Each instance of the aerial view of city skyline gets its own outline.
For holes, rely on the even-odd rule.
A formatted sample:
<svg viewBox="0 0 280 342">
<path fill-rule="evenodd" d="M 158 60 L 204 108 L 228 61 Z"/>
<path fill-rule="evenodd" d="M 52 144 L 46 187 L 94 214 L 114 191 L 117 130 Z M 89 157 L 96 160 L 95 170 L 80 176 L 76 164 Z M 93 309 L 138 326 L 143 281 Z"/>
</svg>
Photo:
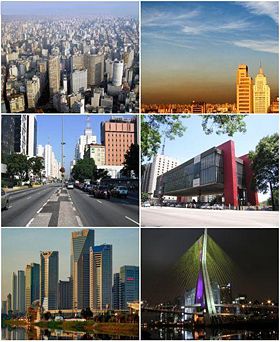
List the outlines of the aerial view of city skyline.
<svg viewBox="0 0 280 342">
<path fill-rule="evenodd" d="M 223 104 L 228 103 L 233 105 L 236 101 L 236 76 L 239 65 L 248 65 L 249 75 L 254 80 L 259 72 L 260 62 L 267 80 L 271 94 L 271 103 L 278 95 L 278 2 L 256 2 L 142 2 L 142 110 L 150 104 L 190 104 L 194 101 L 215 104 Z M 219 25 L 215 20 L 219 16 Z M 208 15 L 215 12 L 214 16 Z"/>
<path fill-rule="evenodd" d="M 113 113 L 139 113 L 139 56 L 138 7 L 135 3 L 125 2 L 103 4 L 96 2 L 73 2 L 69 3 L 53 2 L 49 3 L 31 2 L 12 3 L 4 2 L 2 6 L 2 62 L 1 66 L 2 98 L 1 106 L 4 113 L 20 113 L 24 112 L 35 113 Z"/>
</svg>

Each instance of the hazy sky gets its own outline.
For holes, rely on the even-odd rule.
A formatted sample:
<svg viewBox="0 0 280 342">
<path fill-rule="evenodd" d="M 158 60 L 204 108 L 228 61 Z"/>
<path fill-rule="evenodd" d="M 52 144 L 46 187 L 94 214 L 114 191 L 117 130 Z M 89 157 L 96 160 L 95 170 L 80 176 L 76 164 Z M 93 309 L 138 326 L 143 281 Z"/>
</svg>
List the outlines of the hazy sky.
<svg viewBox="0 0 280 342">
<path fill-rule="evenodd" d="M 235 143 L 235 150 L 236 156 L 241 156 L 248 153 L 250 150 L 254 150 L 259 141 L 264 137 L 275 133 L 278 131 L 279 123 L 279 116 L 268 114 L 266 115 L 252 114 L 245 117 L 245 121 L 247 129 L 247 133 L 237 133 L 232 137 L 230 137 L 225 134 L 218 135 L 214 133 L 206 136 L 201 126 L 202 120 L 201 116 L 193 115 L 190 118 L 182 119 L 183 125 L 187 128 L 182 137 L 176 137 L 176 139 L 170 141 L 166 139 L 165 150 L 165 155 L 176 158 L 182 163 L 205 151 L 214 146 L 217 146 L 229 140 L 233 140 Z M 261 201 L 269 196 L 269 194 L 263 195 L 260 194 L 259 198 Z"/>
<path fill-rule="evenodd" d="M 40 251 L 49 250 L 59 251 L 59 280 L 67 280 L 70 274 L 70 264 L 71 232 L 76 231 L 81 229 L 75 229 L 65 228 L 55 229 L 43 228 L 39 229 L 35 228 L 9 228 L 7 229 L 2 229 L 2 256 L 1 260 L 2 266 L 2 299 L 5 299 L 7 295 L 11 290 L 11 276 L 12 272 L 17 272 L 17 270 L 24 270 L 26 265 L 32 262 L 40 263 Z M 122 265 L 139 265 L 139 229 L 119 228 L 110 229 L 104 228 L 95 228 L 95 245 L 99 245 L 105 243 L 113 245 L 113 272 L 117 273 Z"/>
<path fill-rule="evenodd" d="M 269 1 L 263 2 L 219 2 L 205 2 L 142 2 L 142 103 L 188 103 L 194 100 L 200 100 L 208 102 L 235 102 L 235 89 L 236 71 L 239 64 L 247 64 L 249 68 L 249 74 L 254 79 L 258 71 L 261 62 L 271 90 L 271 96 L 275 97 L 278 93 L 278 3 Z"/>
<path fill-rule="evenodd" d="M 236 273 L 232 282 L 233 295 L 244 294 L 248 295 L 250 299 L 269 299 L 278 300 L 278 229 L 230 229 L 208 229 L 208 233 L 232 260 L 236 266 Z M 155 229 L 147 228 L 142 230 L 142 300 L 147 300 L 153 304 L 172 300 L 178 295 L 183 295 L 184 290 L 180 289 L 175 278 L 171 276 L 171 272 L 172 268 L 178 260 L 193 244 L 203 233 L 203 229 L 177 229 L 157 228 Z M 149 241 L 154 241 L 153 245 Z"/>
<path fill-rule="evenodd" d="M 85 2 L 59 1 L 61 2 L 51 1 L 46 2 L 36 1 L 37 2 L 29 1 L 8 1 L 10 2 L 4 1 L 2 4 L 2 15 L 17 15 L 22 16 L 26 15 L 31 16 L 62 16 L 60 15 L 69 16 L 77 16 L 90 15 L 94 16 L 98 15 L 121 16 L 121 17 L 125 16 L 138 17 L 138 2 L 127 2 L 123 1 L 113 2 L 95 2 L 91 1 Z"/>
</svg>

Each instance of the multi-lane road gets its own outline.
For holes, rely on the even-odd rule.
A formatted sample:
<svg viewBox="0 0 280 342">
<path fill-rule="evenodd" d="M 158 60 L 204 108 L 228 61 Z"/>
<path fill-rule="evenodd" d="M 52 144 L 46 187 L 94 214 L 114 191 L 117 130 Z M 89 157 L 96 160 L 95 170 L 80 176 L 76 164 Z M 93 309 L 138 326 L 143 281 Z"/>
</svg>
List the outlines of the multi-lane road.
<svg viewBox="0 0 280 342">
<path fill-rule="evenodd" d="M 139 213 L 138 198 L 137 194 L 129 194 L 127 199 L 113 198 L 109 200 L 102 199 L 98 199 L 78 189 L 68 190 L 57 184 L 50 184 L 35 189 L 31 189 L 15 192 L 9 194 L 10 202 L 9 210 L 2 211 L 2 227 L 23 227 L 27 226 L 34 227 L 95 227 L 129 227 L 138 226 L 139 218 Z"/>
</svg>

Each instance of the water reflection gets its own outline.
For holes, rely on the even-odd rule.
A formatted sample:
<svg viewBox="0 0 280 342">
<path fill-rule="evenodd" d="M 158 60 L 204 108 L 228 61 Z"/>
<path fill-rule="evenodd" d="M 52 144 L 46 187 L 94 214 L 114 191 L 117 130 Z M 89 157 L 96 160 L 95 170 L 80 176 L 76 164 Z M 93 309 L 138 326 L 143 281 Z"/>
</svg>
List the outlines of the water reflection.
<svg viewBox="0 0 280 342">
<path fill-rule="evenodd" d="M 13 327 L 7 326 L 2 328 L 2 340 L 95 340 L 99 339 L 112 340 L 128 340 L 139 339 L 135 337 L 120 336 L 118 335 L 101 334 L 97 334 L 82 332 L 70 332 L 59 329 L 49 330 L 51 329 L 42 329 L 38 327 L 33 326 L 28 328 L 24 327 Z"/>
</svg>

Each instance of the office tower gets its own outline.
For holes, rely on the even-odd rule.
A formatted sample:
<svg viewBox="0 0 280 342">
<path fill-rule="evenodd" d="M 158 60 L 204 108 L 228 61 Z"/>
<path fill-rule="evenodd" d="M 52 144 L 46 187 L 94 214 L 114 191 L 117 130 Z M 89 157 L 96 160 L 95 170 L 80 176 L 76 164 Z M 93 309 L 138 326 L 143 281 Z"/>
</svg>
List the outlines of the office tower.
<svg viewBox="0 0 280 342">
<path fill-rule="evenodd" d="M 81 135 L 75 149 L 75 160 L 83 159 L 84 157 L 85 149 L 86 145 L 92 144 L 96 144 L 97 143 L 97 139 L 95 135 L 93 135 L 93 133 L 92 129 L 90 125 L 90 118 L 91 117 L 87 116 L 86 123 L 86 127 L 84 131 L 84 135 Z"/>
<path fill-rule="evenodd" d="M 25 310 L 26 312 L 33 302 L 40 299 L 40 265 L 36 263 L 31 263 L 30 265 L 26 265 L 25 274 Z"/>
<path fill-rule="evenodd" d="M 90 307 L 94 309 L 98 309 L 102 310 L 104 309 L 111 308 L 112 302 L 112 245 L 103 244 L 105 245 L 96 246 L 90 248 Z"/>
<path fill-rule="evenodd" d="M 73 290 L 72 299 L 72 305 L 73 309 L 85 309 L 90 306 L 90 274 L 89 259 L 90 247 L 94 248 L 94 230 L 88 229 L 83 229 L 83 230 L 72 233 L 71 248 L 71 272 L 72 292 Z"/>
<path fill-rule="evenodd" d="M 2 129 L 1 130 L 1 150 L 2 156 L 9 155 L 13 153 L 14 153 L 15 133 L 15 123 L 14 116 L 8 115 L 2 115 L 1 120 Z"/>
<path fill-rule="evenodd" d="M 71 58 L 71 72 L 73 72 L 75 70 L 80 70 L 84 69 L 85 65 L 84 60 L 85 58 L 83 54 L 79 54 L 77 55 L 73 55 Z"/>
<path fill-rule="evenodd" d="M 53 96 L 55 93 L 59 92 L 60 86 L 60 63 L 59 56 L 51 56 L 49 59 L 48 74 L 49 72 L 49 86 L 50 96 Z"/>
<path fill-rule="evenodd" d="M 37 120 L 35 115 L 33 114 L 29 114 L 27 117 L 27 153 L 28 157 L 33 157 L 36 155 L 37 137 Z"/>
<path fill-rule="evenodd" d="M 113 66 L 113 71 L 112 82 L 113 86 L 121 86 L 122 84 L 123 70 L 124 64 L 123 66 L 123 61 L 119 61 L 115 60 Z"/>
<path fill-rule="evenodd" d="M 26 83 L 27 104 L 28 109 L 35 109 L 40 96 L 40 80 L 38 76 L 34 75 L 32 78 L 32 80 L 28 80 Z"/>
<path fill-rule="evenodd" d="M 28 119 L 27 115 L 15 115 L 14 118 L 15 127 L 14 138 L 14 152 L 22 154 L 27 155 L 28 148 L 27 147 L 27 143 L 28 137 L 27 139 L 28 131 Z"/>
<path fill-rule="evenodd" d="M 15 312 L 17 311 L 17 276 L 15 272 L 13 272 L 12 275 L 12 287 L 11 285 L 12 291 L 12 311 Z"/>
<path fill-rule="evenodd" d="M 58 251 L 44 251 L 40 253 L 40 259 L 41 263 L 40 270 L 40 302 L 44 310 L 52 310 L 57 309 L 58 305 L 57 299 L 58 289 L 59 265 L 59 255 Z"/>
<path fill-rule="evenodd" d="M 25 272 L 22 270 L 20 270 L 19 269 L 17 279 L 18 277 L 17 290 L 17 304 L 18 312 L 21 313 L 25 312 Z"/>
<path fill-rule="evenodd" d="M 81 70 L 74 70 L 71 75 L 71 90 L 73 93 L 84 92 L 87 88 L 87 70 L 85 69 Z"/>
<path fill-rule="evenodd" d="M 253 82 L 251 77 L 249 76 L 248 71 L 248 66 L 244 64 L 240 64 L 237 71 L 236 86 L 236 93 L 237 113 L 253 113 Z"/>
<path fill-rule="evenodd" d="M 97 86 L 103 81 L 104 77 L 104 55 L 102 54 L 98 55 L 94 54 L 86 54 L 85 57 L 85 67 L 87 70 L 87 79 L 88 87 L 95 86 Z"/>
<path fill-rule="evenodd" d="M 106 165 L 123 165 L 124 159 L 125 154 L 129 149 L 131 145 L 135 143 L 135 123 L 130 120 L 125 120 L 121 118 L 116 118 L 109 121 L 101 123 L 101 142 L 105 147 L 105 157 Z"/>
<path fill-rule="evenodd" d="M 174 168 L 180 164 L 179 161 L 174 158 L 173 158 L 163 155 L 157 154 L 153 159 L 152 163 L 146 165 L 143 177 L 142 184 L 143 184 L 142 191 L 147 193 L 152 197 L 154 196 L 154 192 L 156 188 L 157 178 L 157 177 L 170 170 Z"/>
<path fill-rule="evenodd" d="M 260 65 L 259 72 L 255 79 L 255 83 L 253 87 L 253 96 L 254 102 L 253 106 L 254 110 L 254 113 L 268 113 L 270 105 L 270 88 L 267 84 L 267 80 L 265 75 L 264 74 L 262 67 Z"/>
<path fill-rule="evenodd" d="M 110 82 L 112 81 L 113 73 L 113 68 L 114 62 L 111 60 L 107 59 L 105 62 L 105 71 L 107 75 L 107 81 Z"/>
<path fill-rule="evenodd" d="M 40 60 L 37 65 L 39 73 L 40 83 L 40 92 L 42 93 L 45 88 L 47 81 L 47 69 L 48 71 L 47 65 L 47 61 L 43 60 Z"/>
<path fill-rule="evenodd" d="M 25 111 L 25 101 L 24 94 L 13 94 L 8 98 L 10 110 L 11 113 L 20 113 Z"/>
<path fill-rule="evenodd" d="M 221 285 L 220 288 L 220 300 L 221 304 L 231 304 L 232 302 L 232 293 L 231 284 L 229 283 L 226 285 Z"/>
<path fill-rule="evenodd" d="M 12 296 L 10 292 L 7 296 L 7 308 L 8 312 L 12 310 Z"/>
<path fill-rule="evenodd" d="M 63 91 L 67 96 L 68 92 L 68 84 L 67 77 L 65 74 L 63 77 Z"/>
<path fill-rule="evenodd" d="M 112 292 L 112 308 L 118 310 L 120 306 L 119 300 L 120 294 L 120 275 L 119 273 L 115 273 L 114 276 Z"/>
<path fill-rule="evenodd" d="M 2 305 L 1 314 L 8 314 L 7 303 L 7 301 L 6 300 L 2 300 Z"/>
<path fill-rule="evenodd" d="M 72 285 L 70 279 L 67 281 L 65 281 L 59 280 L 58 285 L 58 309 L 72 309 Z"/>
<path fill-rule="evenodd" d="M 98 144 L 90 144 L 85 146 L 85 151 L 84 155 L 85 157 L 94 159 L 95 164 L 96 166 L 100 166 L 105 165 L 105 146 Z"/>
<path fill-rule="evenodd" d="M 127 309 L 128 305 L 129 302 L 138 301 L 139 301 L 139 267 L 137 266 L 131 266 L 125 265 L 120 268 L 119 281 L 119 288 L 120 292 L 119 299 L 119 308 L 123 310 Z"/>
</svg>

